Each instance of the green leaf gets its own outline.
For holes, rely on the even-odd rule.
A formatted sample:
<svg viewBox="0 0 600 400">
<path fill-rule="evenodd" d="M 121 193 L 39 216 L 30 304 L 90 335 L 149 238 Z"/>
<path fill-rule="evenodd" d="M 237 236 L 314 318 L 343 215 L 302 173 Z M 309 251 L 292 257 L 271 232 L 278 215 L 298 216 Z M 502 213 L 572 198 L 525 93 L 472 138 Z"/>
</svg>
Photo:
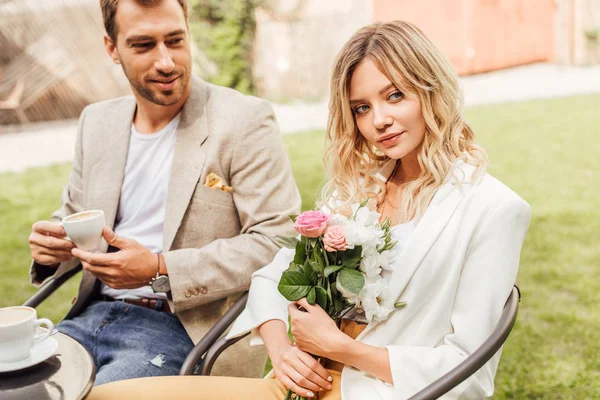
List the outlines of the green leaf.
<svg viewBox="0 0 600 400">
<path fill-rule="evenodd" d="M 296 249 L 294 259 L 294 263 L 301 265 L 306 261 L 306 247 L 302 240 L 300 240 L 296 245 Z"/>
<path fill-rule="evenodd" d="M 397 302 L 395 303 L 394 304 L 394 308 L 398 309 L 403 308 L 408 304 L 405 302 Z"/>
<path fill-rule="evenodd" d="M 348 249 L 340 253 L 342 262 L 341 265 L 345 267 L 355 268 L 359 265 L 362 255 L 362 246 L 356 246 L 352 249 Z"/>
<path fill-rule="evenodd" d="M 292 221 L 293 222 L 295 223 L 298 216 L 299 215 L 289 215 L 289 217 Z"/>
<path fill-rule="evenodd" d="M 288 271 L 296 271 L 302 273 L 303 273 L 302 265 L 298 264 L 297 264 L 292 261 L 289 265 Z"/>
<path fill-rule="evenodd" d="M 324 269 L 323 265 L 319 262 L 311 260 L 308 260 L 308 262 L 314 271 L 319 273 L 323 275 Z"/>
<path fill-rule="evenodd" d="M 364 200 L 360 203 L 359 209 L 366 206 L 369 200 L 369 198 L 368 198 Z"/>
<path fill-rule="evenodd" d="M 333 273 L 334 273 L 343 268 L 343 266 L 341 265 L 331 265 L 324 268 L 324 276 L 327 277 Z"/>
<path fill-rule="evenodd" d="M 365 280 L 363 274 L 359 271 L 353 269 L 345 268 L 338 275 L 337 281 L 344 290 L 350 292 L 354 294 L 359 294 L 364 286 Z"/>
<path fill-rule="evenodd" d="M 336 313 L 340 313 L 344 308 L 344 301 L 339 297 L 338 296 L 334 296 L 333 298 L 334 308 L 336 312 Z"/>
<path fill-rule="evenodd" d="M 310 264 L 310 260 L 307 260 L 302 266 L 302 268 L 304 275 L 308 278 L 312 285 L 315 285 L 318 277 L 312 266 Z"/>
<path fill-rule="evenodd" d="M 316 301 L 316 294 L 315 287 L 312 287 L 309 291 L 306 297 L 308 303 L 312 305 L 314 305 Z"/>
<path fill-rule="evenodd" d="M 274 239 L 275 242 L 281 247 L 283 247 L 291 249 L 295 249 L 299 241 L 296 237 L 284 236 L 280 235 L 276 235 Z"/>
<path fill-rule="evenodd" d="M 313 289 L 315 289 L 316 298 L 316 302 L 323 310 L 327 310 L 328 295 L 326 290 L 322 287 L 321 286 L 317 286 Z"/>
<path fill-rule="evenodd" d="M 303 273 L 296 271 L 289 271 L 284 271 L 284 272 L 278 285 L 279 292 L 289 301 L 297 301 L 305 297 L 306 297 L 312 286 L 310 281 Z"/>
</svg>

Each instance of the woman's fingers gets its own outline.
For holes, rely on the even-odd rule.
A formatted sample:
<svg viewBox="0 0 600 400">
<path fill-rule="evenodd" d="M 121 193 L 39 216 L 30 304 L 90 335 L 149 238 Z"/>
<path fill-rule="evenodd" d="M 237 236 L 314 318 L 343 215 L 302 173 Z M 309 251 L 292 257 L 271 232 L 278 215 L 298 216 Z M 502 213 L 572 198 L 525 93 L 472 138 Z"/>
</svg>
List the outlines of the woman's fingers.
<svg viewBox="0 0 600 400">
<path fill-rule="evenodd" d="M 297 385 L 306 391 L 317 392 L 323 390 L 320 386 L 311 381 L 306 377 L 303 372 L 310 373 L 310 371 L 306 371 L 307 369 L 304 365 L 303 367 L 293 366 L 286 366 L 285 371 L 286 375 L 290 377 Z M 305 370 L 302 372 L 297 369 L 303 369 Z"/>
<path fill-rule="evenodd" d="M 301 396 L 310 397 L 314 397 L 314 393 L 309 390 L 302 388 L 295 383 L 288 375 L 284 374 L 279 378 L 282 383 L 289 389 L 293 392 Z"/>
<path fill-rule="evenodd" d="M 318 361 L 308 354 L 300 350 L 299 351 L 299 358 L 302 363 L 309 369 L 310 373 L 309 375 L 304 374 L 313 382 L 317 384 L 324 389 L 328 390 L 331 389 L 331 382 L 333 378 L 327 370 Z"/>
</svg>

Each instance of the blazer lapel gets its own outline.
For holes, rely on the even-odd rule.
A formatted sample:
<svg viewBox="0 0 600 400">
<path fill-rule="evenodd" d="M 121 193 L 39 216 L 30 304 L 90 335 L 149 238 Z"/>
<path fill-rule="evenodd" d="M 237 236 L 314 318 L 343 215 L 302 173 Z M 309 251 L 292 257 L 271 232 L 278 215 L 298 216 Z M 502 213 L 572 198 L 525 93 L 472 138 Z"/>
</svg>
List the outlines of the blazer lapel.
<svg viewBox="0 0 600 400">
<path fill-rule="evenodd" d="M 180 225 L 190 200 L 195 190 L 203 168 L 206 158 L 200 147 L 208 136 L 208 130 L 206 118 L 206 90 L 205 83 L 195 77 L 192 81 L 192 89 L 188 99 L 184 105 L 177 133 L 174 157 L 171 169 L 163 234 L 163 252 L 170 249 Z"/>
<path fill-rule="evenodd" d="M 448 223 L 458 206 L 464 198 L 466 188 L 470 185 L 461 178 L 461 185 L 457 185 L 457 180 L 452 177 L 456 174 L 452 174 L 447 181 L 437 191 L 429 206 L 416 226 L 407 244 L 398 258 L 394 269 L 390 278 L 388 288 L 391 301 L 401 301 L 401 295 L 426 255 L 434 245 L 436 241 Z M 376 326 L 378 322 L 371 322 L 357 339 L 361 338 Z"/>
<path fill-rule="evenodd" d="M 101 209 L 105 212 L 106 225 L 113 228 L 119 203 L 121 188 L 123 183 L 131 133 L 131 126 L 136 109 L 136 100 L 132 97 L 130 102 L 124 107 L 113 107 L 105 119 L 106 123 L 102 129 L 105 133 L 103 147 L 106 149 L 98 165 L 94 166 L 94 187 L 90 192 L 90 196 L 88 200 L 88 209 Z"/>
</svg>

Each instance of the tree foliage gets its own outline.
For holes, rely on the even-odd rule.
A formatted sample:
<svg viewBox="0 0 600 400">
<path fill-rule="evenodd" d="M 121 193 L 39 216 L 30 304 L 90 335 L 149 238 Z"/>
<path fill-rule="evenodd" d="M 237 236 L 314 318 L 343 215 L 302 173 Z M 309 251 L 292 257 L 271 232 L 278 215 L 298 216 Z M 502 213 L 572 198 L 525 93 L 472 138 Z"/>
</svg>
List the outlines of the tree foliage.
<svg viewBox="0 0 600 400">
<path fill-rule="evenodd" d="M 191 0 L 190 24 L 196 45 L 216 68 L 204 78 L 213 83 L 233 88 L 245 93 L 252 93 L 254 88 L 252 77 L 252 46 L 255 28 L 254 10 L 262 0 Z"/>
</svg>

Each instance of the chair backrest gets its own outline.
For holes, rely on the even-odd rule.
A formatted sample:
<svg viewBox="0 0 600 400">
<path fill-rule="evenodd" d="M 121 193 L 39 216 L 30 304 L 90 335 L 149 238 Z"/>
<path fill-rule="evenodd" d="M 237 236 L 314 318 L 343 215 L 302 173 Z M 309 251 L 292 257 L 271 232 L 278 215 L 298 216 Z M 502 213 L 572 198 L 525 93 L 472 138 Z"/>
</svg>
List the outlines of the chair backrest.
<svg viewBox="0 0 600 400">
<path fill-rule="evenodd" d="M 505 305 L 499 321 L 496 325 L 494 330 L 487 340 L 475 351 L 462 362 L 453 369 L 410 398 L 409 400 L 432 400 L 440 397 L 458 385 L 478 370 L 493 357 L 507 339 L 516 321 L 521 293 L 516 283 Z M 222 335 L 228 327 L 242 311 L 247 301 L 247 293 L 245 293 L 236 303 L 196 346 L 188 356 L 181 370 L 179 375 L 189 375 L 193 373 L 196 366 L 200 375 L 210 375 L 213 366 L 218 356 L 227 348 L 243 338 L 248 334 L 232 339 L 228 339 Z"/>
<path fill-rule="evenodd" d="M 518 286 L 515 284 L 507 301 L 500 319 L 491 335 L 479 348 L 453 369 L 413 396 L 408 400 L 430 400 L 437 399 L 458 385 L 478 370 L 488 361 L 493 357 L 503 344 L 511 332 L 517 318 L 519 303 L 521 295 Z"/>
</svg>

